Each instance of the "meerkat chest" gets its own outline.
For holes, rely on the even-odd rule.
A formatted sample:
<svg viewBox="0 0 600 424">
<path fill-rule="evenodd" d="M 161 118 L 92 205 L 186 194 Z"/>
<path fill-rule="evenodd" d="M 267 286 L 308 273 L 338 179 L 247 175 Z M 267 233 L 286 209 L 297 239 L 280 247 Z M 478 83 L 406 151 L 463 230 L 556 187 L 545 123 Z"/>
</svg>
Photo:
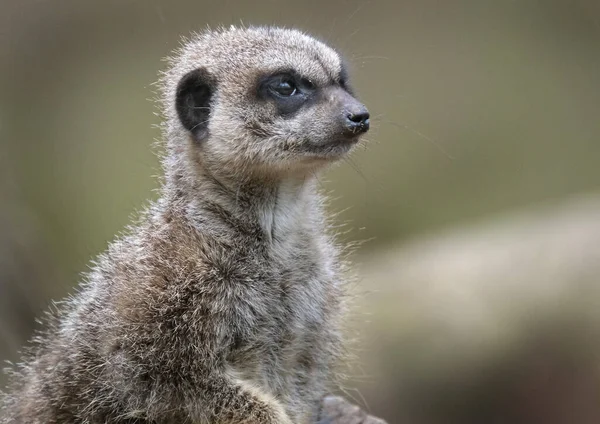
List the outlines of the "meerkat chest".
<svg viewBox="0 0 600 424">
<path fill-rule="evenodd" d="M 248 363 L 255 363 L 255 358 L 261 358 L 260 362 L 291 360 L 307 345 L 314 349 L 320 349 L 320 341 L 325 341 L 322 335 L 326 327 L 331 325 L 331 314 L 338 309 L 339 296 L 335 294 L 339 289 L 339 274 L 326 258 L 316 250 L 305 244 L 300 246 L 284 260 L 275 256 L 268 257 L 264 262 L 256 264 L 256 273 L 259 277 L 254 285 L 261 288 L 252 294 L 256 301 L 252 313 L 247 315 L 251 324 L 246 327 L 245 336 L 240 342 L 239 347 L 246 353 L 254 357 Z"/>
<path fill-rule="evenodd" d="M 334 246 L 329 246 L 328 253 L 315 247 L 316 243 L 300 243 L 296 246 L 292 246 L 285 249 L 276 249 L 277 260 L 273 260 L 273 275 L 281 294 L 280 299 L 281 307 L 288 311 L 288 325 L 302 325 L 313 326 L 324 319 L 323 314 L 327 306 L 327 302 L 331 301 L 330 296 L 336 285 L 338 276 L 330 258 L 334 250 Z M 285 250 L 285 256 L 281 254 Z"/>
</svg>

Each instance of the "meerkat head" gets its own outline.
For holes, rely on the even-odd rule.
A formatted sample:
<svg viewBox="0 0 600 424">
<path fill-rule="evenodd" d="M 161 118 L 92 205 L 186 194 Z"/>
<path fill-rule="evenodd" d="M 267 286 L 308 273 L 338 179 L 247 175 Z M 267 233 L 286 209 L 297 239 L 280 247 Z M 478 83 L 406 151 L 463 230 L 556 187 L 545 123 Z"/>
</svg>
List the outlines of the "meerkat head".
<svg viewBox="0 0 600 424">
<path fill-rule="evenodd" d="M 181 144 L 172 148 L 194 157 L 194 162 L 240 173 L 248 172 L 274 174 L 303 172 L 338 159 L 350 151 L 369 128 L 369 114 L 365 106 L 355 98 L 348 84 L 346 69 L 338 53 L 324 44 L 297 30 L 261 27 L 245 29 L 231 28 L 226 30 L 210 31 L 197 35 L 182 47 L 177 57 L 171 59 L 171 68 L 165 75 L 163 87 L 169 132 L 169 143 Z"/>
</svg>

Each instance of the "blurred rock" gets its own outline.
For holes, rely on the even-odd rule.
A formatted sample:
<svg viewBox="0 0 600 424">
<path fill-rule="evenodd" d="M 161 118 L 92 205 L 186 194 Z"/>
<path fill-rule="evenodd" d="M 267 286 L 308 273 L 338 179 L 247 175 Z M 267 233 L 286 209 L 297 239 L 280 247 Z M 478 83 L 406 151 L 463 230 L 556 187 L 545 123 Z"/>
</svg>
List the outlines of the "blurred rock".
<svg viewBox="0 0 600 424">
<path fill-rule="evenodd" d="M 370 292 L 362 304 L 371 315 L 366 341 L 369 348 L 361 360 L 370 364 L 369 370 L 377 388 L 370 398 L 371 408 L 392 417 L 405 407 L 429 423 L 502 422 L 579 423 L 600 422 L 600 312 L 600 196 L 590 194 L 558 204 L 542 206 L 412 241 L 404 245 L 385 249 L 362 258 L 361 275 L 365 289 Z M 389 409 L 395 401 L 396 410 Z"/>
</svg>

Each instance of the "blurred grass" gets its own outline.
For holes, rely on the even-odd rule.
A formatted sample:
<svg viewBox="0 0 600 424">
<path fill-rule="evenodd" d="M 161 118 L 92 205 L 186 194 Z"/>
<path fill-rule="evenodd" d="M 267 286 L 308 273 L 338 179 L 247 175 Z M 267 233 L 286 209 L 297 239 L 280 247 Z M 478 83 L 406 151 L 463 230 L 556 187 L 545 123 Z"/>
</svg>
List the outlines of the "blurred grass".
<svg viewBox="0 0 600 424">
<path fill-rule="evenodd" d="M 72 274 L 121 227 L 157 184 L 149 177 L 159 171 L 149 146 L 155 136 L 151 85 L 165 55 L 177 44 L 179 35 L 208 24 L 250 22 L 295 25 L 311 30 L 345 51 L 353 65 L 354 84 L 376 118 L 368 149 L 327 176 L 339 200 L 332 205 L 335 210 L 350 208 L 341 218 L 366 231 L 351 235 L 355 238 L 374 238 L 376 244 L 473 219 L 492 212 L 599 187 L 600 121 L 596 118 L 600 107 L 600 30 L 592 14 L 599 9 L 591 2 L 412 2 L 309 2 L 303 6 L 289 2 L 263 3 L 251 6 L 240 2 L 155 2 L 148 6 L 137 2 L 77 3 L 23 2 L 9 6 L 5 43 L 9 76 L 2 109 L 8 111 L 7 139 L 14 151 L 15 175 L 27 203 L 47 220 L 51 236 L 68 261 L 60 267 Z"/>
</svg>

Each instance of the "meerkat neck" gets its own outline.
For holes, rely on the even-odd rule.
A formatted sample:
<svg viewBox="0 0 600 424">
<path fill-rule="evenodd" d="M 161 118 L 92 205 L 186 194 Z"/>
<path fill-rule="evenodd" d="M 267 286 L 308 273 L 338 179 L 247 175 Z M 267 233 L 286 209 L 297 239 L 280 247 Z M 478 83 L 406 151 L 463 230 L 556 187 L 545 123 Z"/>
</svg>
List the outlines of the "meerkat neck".
<svg viewBox="0 0 600 424">
<path fill-rule="evenodd" d="M 223 228 L 214 225 L 215 219 L 228 222 L 223 225 L 234 223 L 231 229 L 254 230 L 259 229 L 267 241 L 274 242 L 285 240 L 291 240 L 296 236 L 317 230 L 322 220 L 320 208 L 320 197 L 316 189 L 316 176 L 294 176 L 278 178 L 237 177 L 213 172 L 207 169 L 203 169 L 192 178 L 171 178 L 167 181 L 166 190 L 171 200 L 183 205 L 189 220 L 202 231 L 222 232 Z M 205 219 L 210 215 L 211 220 Z"/>
<path fill-rule="evenodd" d="M 310 223 L 312 223 L 311 214 L 318 215 L 315 205 L 316 192 L 313 179 L 307 180 L 287 179 L 278 182 L 262 200 L 256 207 L 258 221 L 260 226 L 271 241 L 281 241 L 298 233 L 303 233 L 311 229 Z"/>
</svg>

